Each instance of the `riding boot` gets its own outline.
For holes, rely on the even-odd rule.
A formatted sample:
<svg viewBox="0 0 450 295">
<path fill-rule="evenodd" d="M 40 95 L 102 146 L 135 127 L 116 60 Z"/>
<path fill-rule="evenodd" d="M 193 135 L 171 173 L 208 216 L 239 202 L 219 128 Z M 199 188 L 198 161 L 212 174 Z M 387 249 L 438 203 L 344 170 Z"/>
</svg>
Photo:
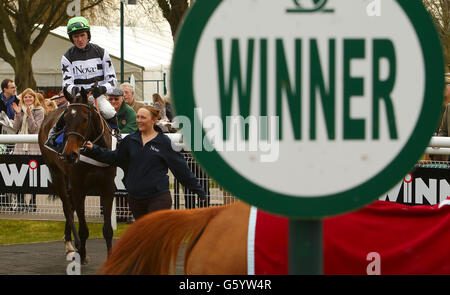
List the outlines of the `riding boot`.
<svg viewBox="0 0 450 295">
<path fill-rule="evenodd" d="M 119 142 L 122 139 L 120 133 L 120 131 L 118 125 L 118 121 L 117 114 L 115 114 L 112 118 L 108 119 L 106 119 L 106 121 L 110 127 L 111 127 L 113 136 L 115 136 Z"/>
<path fill-rule="evenodd" d="M 65 125 L 64 124 L 63 116 L 61 115 L 54 126 L 53 126 L 49 132 L 48 138 L 44 145 L 49 149 L 59 154 L 62 152 L 62 145 L 57 144 L 57 139 L 63 130 Z"/>
</svg>

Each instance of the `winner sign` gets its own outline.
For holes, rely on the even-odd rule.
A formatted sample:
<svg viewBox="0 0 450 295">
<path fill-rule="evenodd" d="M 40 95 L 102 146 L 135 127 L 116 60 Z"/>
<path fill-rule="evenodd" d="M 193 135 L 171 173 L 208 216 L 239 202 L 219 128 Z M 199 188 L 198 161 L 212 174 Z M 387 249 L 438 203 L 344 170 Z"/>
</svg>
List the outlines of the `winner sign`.
<svg viewBox="0 0 450 295">
<path fill-rule="evenodd" d="M 407 174 L 422 154 L 438 121 L 441 107 L 444 71 L 441 46 L 432 22 L 420 1 L 384 0 L 380 16 L 369 16 L 367 12 L 368 1 L 358 0 L 349 1 L 235 0 L 197 0 L 187 17 L 176 42 L 172 71 L 172 83 L 175 107 L 178 115 L 182 115 L 192 124 L 183 124 L 184 135 L 196 157 L 211 176 L 239 198 L 271 212 L 296 217 L 318 218 L 352 210 L 370 202 L 386 192 Z"/>
</svg>

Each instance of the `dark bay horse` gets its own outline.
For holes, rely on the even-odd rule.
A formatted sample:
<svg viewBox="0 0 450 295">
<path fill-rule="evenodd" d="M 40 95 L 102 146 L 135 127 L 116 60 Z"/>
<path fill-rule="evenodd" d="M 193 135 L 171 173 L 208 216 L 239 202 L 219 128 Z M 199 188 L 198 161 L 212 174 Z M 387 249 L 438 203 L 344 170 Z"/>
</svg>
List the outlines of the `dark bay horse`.
<svg viewBox="0 0 450 295">
<path fill-rule="evenodd" d="M 100 193 L 102 201 L 104 219 L 103 234 L 109 254 L 112 244 L 113 229 L 111 223 L 111 215 L 115 186 L 114 182 L 115 172 L 115 167 L 99 167 L 80 161 L 80 151 L 87 140 L 94 142 L 100 146 L 111 148 L 111 134 L 107 125 L 94 107 L 88 103 L 88 93 L 83 89 L 74 97 L 64 90 L 64 95 L 71 104 L 67 107 L 58 109 L 50 113 L 44 120 L 41 126 L 38 137 L 40 149 L 44 160 L 51 174 L 53 189 L 62 201 L 64 214 L 66 219 L 65 234 L 66 253 L 75 251 L 71 244 L 73 232 L 75 242 L 75 246 L 80 256 L 81 263 L 84 264 L 88 262 L 86 251 L 86 243 L 89 233 L 85 217 L 85 198 L 88 192 L 94 190 Z M 49 131 L 61 115 L 65 123 L 64 147 L 60 156 L 43 145 L 47 140 Z M 79 222 L 79 232 L 77 233 L 74 221 L 74 211 L 76 211 Z"/>
</svg>

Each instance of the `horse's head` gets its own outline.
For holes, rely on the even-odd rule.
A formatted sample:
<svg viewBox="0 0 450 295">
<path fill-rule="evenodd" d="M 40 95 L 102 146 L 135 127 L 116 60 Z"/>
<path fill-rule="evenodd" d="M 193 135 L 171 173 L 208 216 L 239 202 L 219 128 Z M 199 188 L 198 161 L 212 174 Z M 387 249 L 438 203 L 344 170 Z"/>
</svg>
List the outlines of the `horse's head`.
<svg viewBox="0 0 450 295">
<path fill-rule="evenodd" d="M 78 162 L 80 154 L 80 150 L 88 139 L 92 119 L 91 108 L 88 102 L 88 92 L 82 88 L 80 92 L 74 97 L 64 89 L 64 95 L 70 103 L 63 116 L 66 128 L 65 133 L 65 145 L 62 153 L 66 161 L 72 164 Z"/>
</svg>

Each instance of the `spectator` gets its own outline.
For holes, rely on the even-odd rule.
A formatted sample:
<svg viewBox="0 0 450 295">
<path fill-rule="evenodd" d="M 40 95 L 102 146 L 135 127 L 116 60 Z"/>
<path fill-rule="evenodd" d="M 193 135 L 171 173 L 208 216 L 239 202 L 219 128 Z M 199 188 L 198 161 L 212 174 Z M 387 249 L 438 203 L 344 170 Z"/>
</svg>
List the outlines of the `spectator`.
<svg viewBox="0 0 450 295">
<path fill-rule="evenodd" d="M 118 127 L 121 133 L 125 133 L 127 134 L 135 132 L 138 128 L 136 122 L 136 114 L 134 110 L 128 105 L 124 101 L 124 91 L 120 88 L 115 88 L 111 93 L 107 93 L 109 101 L 116 111 L 118 123 Z"/>
<path fill-rule="evenodd" d="M 90 149 L 89 156 L 107 164 L 121 167 L 125 173 L 125 186 L 129 194 L 129 202 L 131 210 L 136 220 L 148 213 L 158 210 L 171 208 L 172 200 L 169 188 L 169 184 L 168 167 L 182 184 L 198 194 L 200 200 L 205 200 L 205 193 L 194 175 L 189 169 L 182 155 L 173 150 L 170 139 L 160 131 L 160 129 L 155 125 L 159 115 L 159 110 L 149 106 L 138 109 L 137 118 L 138 131 L 125 137 L 114 151 L 110 151 L 88 142 L 86 144 L 87 149 Z"/>
<path fill-rule="evenodd" d="M 170 121 L 167 117 L 167 112 L 166 114 L 167 108 L 167 104 L 165 100 L 157 93 L 154 93 L 152 97 L 153 103 L 153 107 L 154 107 L 160 110 L 160 115 L 161 113 L 160 119 L 157 124 L 161 128 L 163 132 L 176 132 L 176 130 L 171 127 Z"/>
<path fill-rule="evenodd" d="M 173 121 L 173 115 L 174 117 L 173 110 L 171 104 L 168 100 L 169 99 L 164 99 L 166 106 L 166 115 L 167 119 L 171 122 Z"/>
<path fill-rule="evenodd" d="M 17 105 L 19 104 L 19 100 L 16 96 L 16 86 L 14 82 L 10 79 L 4 79 L 1 84 L 2 92 L 0 95 L 1 97 L 0 107 L 0 111 L 5 111 L 5 112 L 10 120 L 14 120 L 15 113 L 14 110 L 13 105 Z"/>
<path fill-rule="evenodd" d="M 59 108 L 58 107 L 58 106 L 55 101 L 54 101 L 50 99 L 45 99 L 44 102 L 47 108 L 48 112 L 49 113 Z"/>
<path fill-rule="evenodd" d="M 152 95 L 153 107 L 154 107 L 160 110 L 160 116 L 161 120 L 165 121 L 169 121 L 166 115 L 166 103 L 162 97 L 157 93 L 155 93 Z"/>
<path fill-rule="evenodd" d="M 44 118 L 44 109 L 40 103 L 36 93 L 32 89 L 28 88 L 21 93 L 21 99 L 18 106 L 14 104 L 13 106 L 15 113 L 14 123 L 13 128 L 20 134 L 37 134 Z M 23 144 L 16 144 L 14 151 L 14 154 L 39 154 L 39 148 L 38 144 L 29 144 L 25 143 Z M 36 211 L 36 195 L 32 193 L 29 206 L 25 205 L 24 195 L 20 194 L 19 197 L 18 203 L 23 205 L 18 208 L 24 210 Z"/>
<path fill-rule="evenodd" d="M 15 114 L 13 128 L 20 134 L 37 134 L 39 130 L 41 124 L 44 118 L 44 109 L 41 105 L 37 97 L 37 95 L 32 89 L 28 88 L 21 93 L 21 99 L 18 106 L 16 104 L 14 107 Z M 28 153 L 32 149 L 35 151 L 39 151 L 39 148 L 37 144 L 16 144 L 15 151 L 18 151 Z"/>
<path fill-rule="evenodd" d="M 444 111 L 441 117 L 440 125 L 438 131 L 438 136 L 442 136 L 449 137 L 450 123 L 450 77 L 446 75 L 446 83 L 444 103 Z M 449 156 L 444 156 L 444 158 L 443 159 L 434 155 L 429 157 L 433 160 L 440 158 L 438 159 L 440 160 L 447 160 Z"/>
<path fill-rule="evenodd" d="M 56 96 L 52 97 L 57 105 L 57 108 L 63 108 L 68 106 L 70 104 L 64 96 L 64 92 L 62 91 L 61 90 L 58 96 Z M 58 99 L 54 99 L 57 97 L 59 97 Z"/>
<path fill-rule="evenodd" d="M 133 108 L 133 109 L 137 114 L 137 112 L 141 107 L 145 106 L 145 104 L 137 101 L 136 100 L 134 97 L 135 93 L 134 86 L 127 82 L 123 83 L 120 86 L 124 92 L 124 99 L 127 105 L 128 105 Z"/>
<path fill-rule="evenodd" d="M 448 133 L 450 125 L 450 118 L 447 117 L 450 116 L 450 109 L 449 111 L 450 105 L 450 76 L 446 76 L 445 78 L 446 86 L 444 92 L 443 109 L 443 113 L 442 111 L 441 116 L 440 125 L 438 131 L 438 136 L 449 136 Z"/>
<path fill-rule="evenodd" d="M 43 108 L 44 109 L 44 113 L 46 116 L 49 112 L 49 111 L 46 104 L 45 105 L 45 100 L 43 95 L 39 92 L 36 92 L 36 97 L 38 100 L 40 104 Z"/>
</svg>

